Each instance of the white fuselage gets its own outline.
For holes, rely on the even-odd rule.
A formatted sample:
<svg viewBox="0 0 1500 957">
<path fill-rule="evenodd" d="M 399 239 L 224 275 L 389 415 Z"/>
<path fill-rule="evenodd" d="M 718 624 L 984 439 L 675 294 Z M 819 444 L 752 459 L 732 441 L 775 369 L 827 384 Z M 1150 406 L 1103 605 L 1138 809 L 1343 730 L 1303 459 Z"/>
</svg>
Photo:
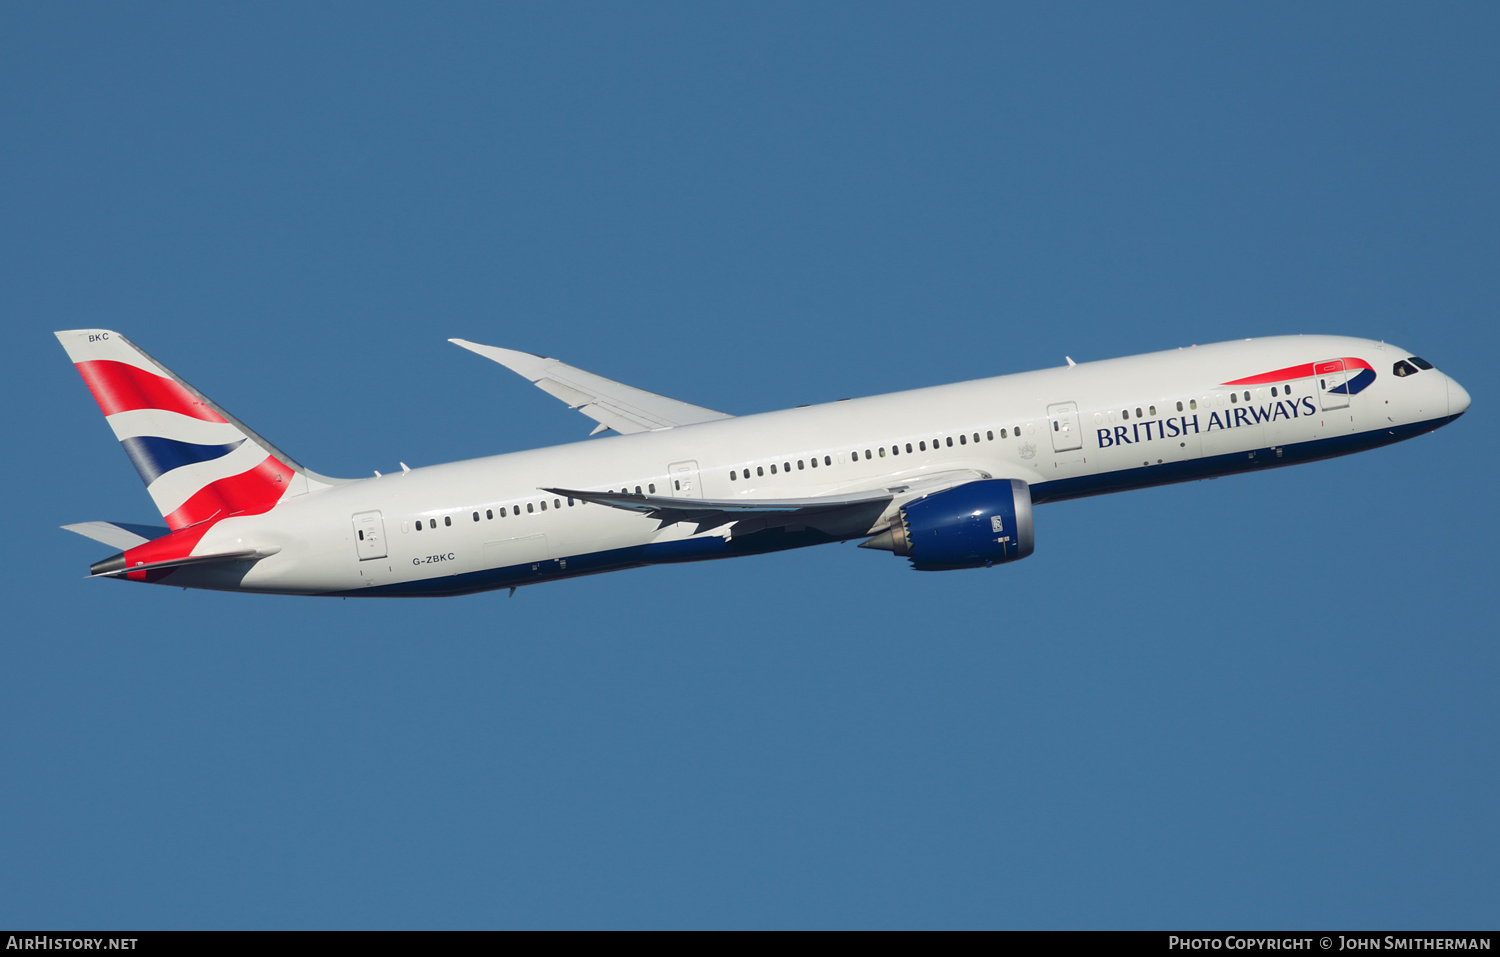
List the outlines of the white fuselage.
<svg viewBox="0 0 1500 957">
<path fill-rule="evenodd" d="M 1223 343 L 900 392 L 439 465 L 342 484 L 286 499 L 266 514 L 220 520 L 195 550 L 205 554 L 254 547 L 276 552 L 245 569 L 184 568 L 167 577 L 168 584 L 300 594 L 454 594 L 652 563 L 720 557 L 828 541 L 829 537 L 782 532 L 775 540 L 736 542 L 731 525 L 699 532 L 692 523 L 666 524 L 636 513 L 540 491 L 557 488 L 717 499 L 810 498 L 867 489 L 908 486 L 869 526 L 839 537 L 851 538 L 878 533 L 927 478 L 952 473 L 1025 481 L 1037 503 L 1288 464 L 1375 447 L 1435 429 L 1463 412 L 1470 400 L 1461 387 L 1435 368 L 1401 378 L 1390 371 L 1409 352 L 1370 340 L 1321 336 L 1291 336 Z M 1342 357 L 1358 357 L 1374 368 L 1374 381 L 1355 394 L 1332 393 L 1318 375 L 1233 386 L 1224 383 Z"/>
</svg>

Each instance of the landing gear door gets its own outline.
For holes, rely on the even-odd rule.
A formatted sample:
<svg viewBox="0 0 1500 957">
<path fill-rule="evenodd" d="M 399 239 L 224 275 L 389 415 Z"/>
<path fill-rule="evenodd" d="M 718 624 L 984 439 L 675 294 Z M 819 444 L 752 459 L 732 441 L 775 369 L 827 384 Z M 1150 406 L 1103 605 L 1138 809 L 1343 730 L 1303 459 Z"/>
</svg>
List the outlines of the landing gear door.
<svg viewBox="0 0 1500 957">
<path fill-rule="evenodd" d="M 687 461 L 670 464 L 669 469 L 669 478 L 671 485 L 669 493 L 672 497 L 683 498 L 702 498 L 702 493 L 699 482 L 698 465 L 696 461 Z"/>
<path fill-rule="evenodd" d="M 1346 408 L 1349 404 L 1348 389 L 1345 366 L 1342 358 L 1315 363 L 1314 369 L 1315 378 L 1318 384 L 1321 408 L 1325 411 Z"/>
<path fill-rule="evenodd" d="M 382 514 L 379 510 L 355 513 L 352 517 L 355 534 L 355 544 L 358 557 L 360 561 L 385 558 L 387 554 Z"/>
<path fill-rule="evenodd" d="M 1047 410 L 1054 451 L 1059 452 L 1078 450 L 1082 448 L 1082 436 L 1076 402 L 1067 402 L 1048 406 Z"/>
</svg>

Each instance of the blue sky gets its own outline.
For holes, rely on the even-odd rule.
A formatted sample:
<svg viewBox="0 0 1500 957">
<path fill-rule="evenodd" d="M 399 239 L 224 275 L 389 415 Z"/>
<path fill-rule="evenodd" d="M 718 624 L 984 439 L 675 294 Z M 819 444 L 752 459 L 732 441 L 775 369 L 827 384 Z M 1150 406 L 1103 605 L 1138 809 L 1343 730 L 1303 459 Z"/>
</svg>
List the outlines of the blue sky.
<svg viewBox="0 0 1500 957">
<path fill-rule="evenodd" d="M 0 655 L 0 925 L 54 927 L 1494 927 L 1499 917 L 1494 454 L 1488 431 L 1500 290 L 1497 170 L 1500 16 L 1492 5 L 1223 5 L 16 5 L 0 9 L 0 307 L 14 352 L 4 388 L 10 538 Z M 151 503 L 50 332 L 85 326 L 116 328 L 312 469 L 348 476 L 581 439 L 593 424 L 447 337 L 530 350 L 707 407 L 742 413 L 1245 336 L 1319 331 L 1387 339 L 1428 358 L 1470 389 L 1474 411 L 1438 434 L 1338 461 L 1040 508 L 1035 556 L 999 570 L 926 574 L 852 545 L 610 575 L 458 600 L 376 602 L 237 596 L 82 579 L 107 549 L 56 529 L 74 520 L 154 520 Z"/>
</svg>

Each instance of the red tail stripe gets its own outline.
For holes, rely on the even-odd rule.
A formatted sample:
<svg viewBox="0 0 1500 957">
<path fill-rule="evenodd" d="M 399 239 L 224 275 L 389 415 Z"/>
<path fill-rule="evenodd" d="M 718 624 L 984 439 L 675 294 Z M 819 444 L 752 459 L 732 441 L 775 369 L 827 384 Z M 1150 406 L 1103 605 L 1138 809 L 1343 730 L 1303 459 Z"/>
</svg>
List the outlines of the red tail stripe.
<svg viewBox="0 0 1500 957">
<path fill-rule="evenodd" d="M 77 363 L 76 367 L 105 415 L 141 409 L 160 409 L 174 412 L 215 423 L 226 421 L 186 389 L 173 380 L 153 374 L 129 364 L 110 360 L 91 360 Z"/>
<path fill-rule="evenodd" d="M 271 509 L 284 494 L 293 472 L 273 457 L 268 456 L 259 465 L 245 472 L 215 481 L 197 492 L 175 511 L 165 517 L 168 526 L 175 530 L 217 517 L 221 519 L 235 514 L 244 515 L 259 514 Z"/>
<path fill-rule="evenodd" d="M 210 523 L 177 532 L 124 551 L 127 568 L 132 567 L 138 563 L 148 564 L 188 557 L 194 548 L 212 526 Z M 127 578 L 137 581 L 155 581 L 164 576 L 168 570 L 128 572 Z"/>
<path fill-rule="evenodd" d="M 1307 363 L 1301 365 L 1289 367 L 1258 375 L 1222 383 L 1228 386 L 1265 384 L 1310 377 L 1322 371 L 1327 371 L 1331 367 L 1329 363 Z M 1353 357 L 1346 357 L 1341 360 L 1346 369 L 1372 369 L 1366 361 Z"/>
</svg>

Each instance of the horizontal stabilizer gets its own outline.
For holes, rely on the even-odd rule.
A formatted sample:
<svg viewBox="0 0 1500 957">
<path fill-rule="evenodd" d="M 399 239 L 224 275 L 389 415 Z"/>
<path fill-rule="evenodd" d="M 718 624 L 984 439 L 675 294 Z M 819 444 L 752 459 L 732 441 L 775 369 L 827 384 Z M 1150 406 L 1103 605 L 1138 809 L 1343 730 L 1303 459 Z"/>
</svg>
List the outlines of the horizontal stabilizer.
<svg viewBox="0 0 1500 957">
<path fill-rule="evenodd" d="M 193 556 L 148 563 L 139 563 L 127 566 L 123 553 L 91 565 L 91 577 L 120 577 L 134 573 L 149 572 L 191 565 L 259 560 L 275 554 L 281 549 L 275 547 L 256 549 L 250 549 L 214 554 Z"/>
<path fill-rule="evenodd" d="M 94 521 L 61 526 L 64 529 L 121 550 L 129 549 L 167 535 L 171 532 L 168 527 L 98 521 Z"/>
<path fill-rule="evenodd" d="M 555 359 L 503 348 L 483 345 L 460 339 L 449 339 L 452 343 L 505 366 L 600 424 L 591 435 L 609 428 L 623 434 L 656 430 L 725 419 L 733 416 L 640 389 L 584 371 Z"/>
</svg>

